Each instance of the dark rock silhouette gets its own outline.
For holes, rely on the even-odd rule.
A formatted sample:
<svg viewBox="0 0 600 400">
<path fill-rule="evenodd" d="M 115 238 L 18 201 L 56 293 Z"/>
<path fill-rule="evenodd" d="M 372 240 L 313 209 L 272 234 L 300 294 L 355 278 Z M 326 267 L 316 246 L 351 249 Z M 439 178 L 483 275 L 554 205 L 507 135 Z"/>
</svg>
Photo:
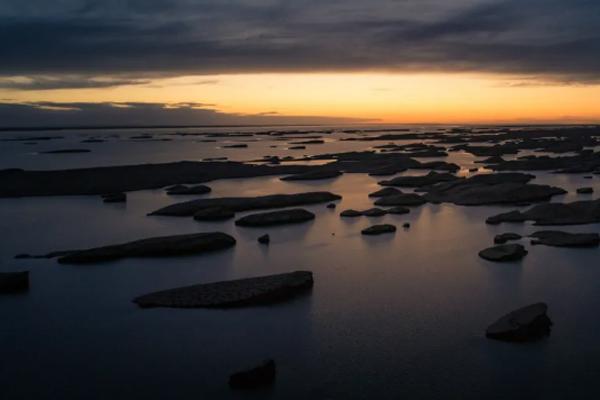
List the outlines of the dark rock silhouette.
<svg viewBox="0 0 600 400">
<path fill-rule="evenodd" d="M 383 216 L 387 214 L 387 211 L 383 209 L 374 207 L 376 208 L 373 208 L 362 211 L 362 215 L 369 217 L 378 217 Z"/>
<path fill-rule="evenodd" d="M 418 206 L 423 204 L 427 202 L 426 198 L 415 193 L 401 193 L 403 194 L 391 195 L 379 198 L 374 204 L 378 206 Z"/>
<path fill-rule="evenodd" d="M 359 211 L 352 209 L 349 209 L 342 211 L 340 214 L 341 217 L 359 217 L 363 215 L 364 214 L 360 211 Z"/>
<path fill-rule="evenodd" d="M 288 210 L 283 210 L 247 215 L 235 221 L 235 224 L 239 226 L 252 227 L 256 227 L 278 225 L 299 223 L 308 221 L 313 219 L 316 217 L 313 213 L 303 209 L 286 209 Z"/>
<path fill-rule="evenodd" d="M 594 191 L 592 187 L 583 187 L 576 189 L 576 191 L 579 194 L 590 194 Z"/>
<path fill-rule="evenodd" d="M 321 203 L 328 202 L 341 199 L 341 196 L 327 192 L 307 192 L 305 193 L 271 195 L 255 197 L 236 197 L 220 198 L 200 199 L 179 203 L 164 207 L 149 214 L 150 215 L 187 216 L 191 216 L 203 209 L 214 207 L 223 207 L 235 212 L 275 208 L 279 208 Z"/>
<path fill-rule="evenodd" d="M 410 209 L 402 206 L 394 206 L 396 207 L 392 207 L 385 210 L 389 214 L 394 214 L 399 215 L 406 214 L 410 212 Z"/>
<path fill-rule="evenodd" d="M 108 194 L 104 194 L 101 196 L 104 203 L 116 203 L 125 202 L 127 201 L 127 197 L 125 193 L 110 193 Z"/>
<path fill-rule="evenodd" d="M 329 170 L 326 169 L 322 170 L 312 171 L 304 173 L 292 175 L 281 178 L 281 180 L 286 181 L 294 181 L 313 180 L 328 179 L 340 176 L 342 173 L 336 170 Z"/>
<path fill-rule="evenodd" d="M 596 223 L 600 221 L 600 199 L 596 200 L 580 201 L 569 203 L 550 203 L 540 204 L 522 212 L 517 210 L 490 217 L 486 220 L 487 223 L 496 224 L 503 222 L 519 222 L 531 220 L 535 221 L 535 225 L 570 225 Z"/>
<path fill-rule="evenodd" d="M 498 340 L 519 342 L 532 341 L 537 340 L 549 335 L 552 324 L 552 322 L 547 315 L 548 306 L 544 303 L 536 303 L 513 311 L 506 315 L 500 318 L 488 327 L 486 331 L 486 337 Z"/>
<path fill-rule="evenodd" d="M 208 207 L 198 211 L 194 214 L 193 218 L 198 221 L 213 221 L 224 220 L 232 218 L 236 215 L 232 210 L 224 207 Z"/>
<path fill-rule="evenodd" d="M 522 236 L 518 234 L 514 233 L 502 233 L 504 234 L 499 234 L 494 237 L 494 243 L 497 244 L 503 244 L 509 241 L 518 240 L 522 238 Z"/>
<path fill-rule="evenodd" d="M 276 366 L 274 360 L 269 359 L 264 361 L 259 365 L 250 369 L 237 372 L 231 375 L 229 379 L 229 384 L 232 389 L 252 389 L 263 386 L 270 385 L 274 382 L 276 375 Z"/>
<path fill-rule="evenodd" d="M 514 261 L 522 259 L 528 253 L 522 245 L 518 244 L 503 244 L 484 249 L 479 252 L 479 256 L 489 261 L 505 262 L 506 261 Z"/>
<path fill-rule="evenodd" d="M 188 195 L 205 194 L 210 192 L 211 188 L 205 185 L 185 186 L 187 185 L 175 185 L 167 188 L 167 195 Z"/>
<path fill-rule="evenodd" d="M 286 301 L 309 290 L 313 284 L 313 277 L 310 271 L 296 271 L 287 273 L 235 280 L 200 284 L 161 291 L 141 296 L 133 300 L 141 307 L 205 308 L 229 308 L 273 304 Z"/>
<path fill-rule="evenodd" d="M 379 182 L 380 185 L 385 186 L 408 187 L 419 187 L 436 184 L 436 183 L 453 181 L 461 179 L 452 174 L 446 173 L 439 173 L 432 171 L 427 174 L 419 176 L 403 176 L 397 177 L 393 179 Z"/>
<path fill-rule="evenodd" d="M 600 245 L 600 235 L 596 233 L 573 233 L 558 231 L 538 231 L 531 234 L 530 237 L 536 238 L 530 242 L 533 246 L 539 244 L 559 247 L 592 247 Z"/>
<path fill-rule="evenodd" d="M 505 173 L 501 174 L 477 175 L 466 179 L 423 187 L 419 190 L 427 193 L 423 196 L 430 202 L 437 203 L 448 202 L 460 205 L 516 204 L 526 202 L 542 201 L 550 199 L 552 196 L 567 193 L 563 189 L 546 185 L 529 184 L 528 181 L 535 177 L 531 175 L 518 173 Z"/>
<path fill-rule="evenodd" d="M 212 232 L 210 233 L 202 233 L 157 237 L 139 240 L 122 244 L 106 246 L 82 250 L 77 250 L 69 253 L 58 258 L 58 262 L 64 264 L 81 264 L 115 260 L 124 258 L 139 257 L 160 257 L 199 254 L 212 251 L 224 249 L 234 246 L 236 242 L 234 238 L 224 233 L 218 232 Z"/>
<path fill-rule="evenodd" d="M 0 171 L 0 197 L 48 196 L 63 195 L 98 195 L 106 193 L 162 188 L 170 185 L 186 183 L 191 184 L 197 184 L 219 179 L 241 178 L 274 175 L 286 175 L 307 172 L 318 167 L 298 165 L 286 165 L 274 166 L 247 164 L 236 162 L 199 162 L 184 161 L 169 163 L 87 168 L 64 170 L 28 171 L 13 169 Z"/>
<path fill-rule="evenodd" d="M 21 272 L 4 272 L 0 273 L 0 294 L 21 292 L 29 289 L 29 271 L 23 271 Z"/>
<path fill-rule="evenodd" d="M 396 231 L 396 227 L 394 225 L 388 224 L 380 224 L 378 225 L 374 225 L 370 227 L 364 229 L 360 232 L 364 235 L 377 235 L 389 233 L 393 233 Z"/>
<path fill-rule="evenodd" d="M 270 242 L 270 236 L 269 234 L 265 234 L 261 236 L 256 240 L 260 243 L 263 244 L 269 244 Z"/>
<path fill-rule="evenodd" d="M 371 197 L 378 198 L 393 195 L 401 194 L 403 193 L 399 190 L 395 188 L 391 187 L 387 187 L 371 193 L 370 192 L 369 197 Z"/>
<path fill-rule="evenodd" d="M 71 154 L 84 153 L 88 153 L 92 151 L 88 149 L 59 149 L 57 150 L 43 151 L 39 153 L 42 154 Z"/>
<path fill-rule="evenodd" d="M 487 218 L 486 221 L 487 224 L 499 224 L 503 222 L 514 222 L 512 223 L 518 222 L 518 223 L 526 221 L 526 216 L 516 209 L 515 211 L 512 211 L 495 215 Z"/>
</svg>

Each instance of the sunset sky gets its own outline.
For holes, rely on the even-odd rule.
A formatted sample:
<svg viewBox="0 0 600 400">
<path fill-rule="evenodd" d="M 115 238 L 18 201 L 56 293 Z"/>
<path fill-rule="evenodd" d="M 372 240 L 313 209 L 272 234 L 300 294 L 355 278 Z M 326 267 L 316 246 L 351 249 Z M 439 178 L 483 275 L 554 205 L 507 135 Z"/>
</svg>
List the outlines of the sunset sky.
<svg viewBox="0 0 600 400">
<path fill-rule="evenodd" d="M 600 2 L 585 0 L 561 1 L 556 0 L 508 1 L 495 0 L 315 1 L 311 0 L 119 1 L 80 1 L 6 0 L 0 3 L 0 126 L 142 124 L 336 123 L 365 121 L 388 123 L 561 123 L 600 122 Z"/>
</svg>

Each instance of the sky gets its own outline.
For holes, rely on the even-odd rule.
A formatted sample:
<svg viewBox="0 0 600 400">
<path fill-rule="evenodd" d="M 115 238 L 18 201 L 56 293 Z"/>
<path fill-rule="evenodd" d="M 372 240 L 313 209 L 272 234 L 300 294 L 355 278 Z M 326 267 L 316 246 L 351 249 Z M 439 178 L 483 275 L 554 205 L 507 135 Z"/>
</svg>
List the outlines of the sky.
<svg viewBox="0 0 600 400">
<path fill-rule="evenodd" d="M 0 8 L 0 126 L 99 125 L 338 123 L 600 123 L 600 2 L 595 0 L 266 0 L 91 0 L 2 0 Z"/>
</svg>

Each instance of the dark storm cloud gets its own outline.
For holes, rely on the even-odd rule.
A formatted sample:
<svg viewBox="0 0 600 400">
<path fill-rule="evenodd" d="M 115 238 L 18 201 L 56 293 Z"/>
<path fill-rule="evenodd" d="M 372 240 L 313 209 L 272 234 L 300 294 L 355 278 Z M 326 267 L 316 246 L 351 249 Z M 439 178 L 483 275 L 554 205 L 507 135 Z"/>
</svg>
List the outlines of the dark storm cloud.
<svg viewBox="0 0 600 400">
<path fill-rule="evenodd" d="M 280 116 L 269 112 L 250 115 L 224 113 L 213 109 L 211 104 L 195 103 L 181 103 L 173 104 L 128 102 L 124 103 L 82 103 L 76 102 L 68 103 L 46 102 L 12 103 L 0 103 L 0 129 L 11 127 L 82 127 L 105 126 L 165 126 L 206 125 L 252 125 L 285 124 L 339 124 L 344 123 L 367 122 L 363 119 L 321 117 L 317 116 Z"/>
<path fill-rule="evenodd" d="M 260 0 L 88 1 L 4 0 L 0 6 L 0 75 L 66 74 L 95 75 L 145 74 L 165 76 L 183 74 L 284 71 L 365 70 L 504 72 L 522 74 L 543 75 L 547 78 L 586 82 L 600 80 L 600 4 L 595 0 L 419 0 L 379 0 L 366 2 L 359 0 Z"/>
<path fill-rule="evenodd" d="M 76 76 L 65 76 L 57 77 L 35 76 L 16 79 L 8 78 L 4 79 L 0 78 L 0 89 L 37 90 L 71 89 L 76 88 L 104 88 L 117 86 L 150 84 L 151 80 L 119 78 L 107 78 L 101 79 L 92 77 Z"/>
</svg>

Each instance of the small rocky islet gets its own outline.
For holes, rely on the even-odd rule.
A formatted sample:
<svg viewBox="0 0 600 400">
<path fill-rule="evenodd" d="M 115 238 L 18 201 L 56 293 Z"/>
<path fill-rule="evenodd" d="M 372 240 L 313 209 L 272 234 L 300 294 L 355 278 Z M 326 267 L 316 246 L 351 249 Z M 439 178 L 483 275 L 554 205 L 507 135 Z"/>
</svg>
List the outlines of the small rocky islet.
<svg viewBox="0 0 600 400">
<path fill-rule="evenodd" d="M 519 260 L 526 256 L 528 252 L 522 245 L 518 244 L 502 244 L 484 249 L 479 252 L 479 256 L 484 259 L 490 261 L 500 262 L 515 261 Z"/>
<path fill-rule="evenodd" d="M 235 225 L 246 227 L 259 227 L 279 225 L 300 223 L 312 220 L 315 218 L 315 214 L 304 209 L 286 209 L 288 210 L 283 210 L 261 213 L 251 214 L 243 217 L 235 221 Z"/>
<path fill-rule="evenodd" d="M 488 338 L 497 340 L 513 342 L 525 342 L 538 340 L 550 334 L 552 322 L 547 315 L 548 306 L 544 303 L 535 303 L 515 310 L 501 317 L 487 328 L 485 333 Z"/>
</svg>

